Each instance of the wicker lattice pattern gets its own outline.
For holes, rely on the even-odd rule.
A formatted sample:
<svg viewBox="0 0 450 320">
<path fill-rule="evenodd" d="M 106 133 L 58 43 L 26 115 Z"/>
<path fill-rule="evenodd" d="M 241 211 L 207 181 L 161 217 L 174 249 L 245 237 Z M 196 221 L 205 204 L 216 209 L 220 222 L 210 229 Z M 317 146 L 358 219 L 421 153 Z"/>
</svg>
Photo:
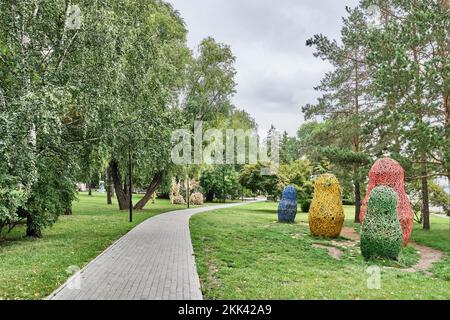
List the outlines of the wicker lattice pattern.
<svg viewBox="0 0 450 320">
<path fill-rule="evenodd" d="M 317 178 L 315 185 L 314 195 L 309 212 L 309 224 L 311 233 L 313 236 L 317 236 L 333 238 L 339 237 L 342 229 L 345 217 L 342 202 L 340 185 L 338 180 L 333 174 L 326 174 Z"/>
<path fill-rule="evenodd" d="M 366 215 L 361 230 L 361 253 L 367 259 L 377 257 L 397 259 L 402 247 L 403 240 L 403 236 L 397 213 L 398 198 L 396 193 L 392 188 L 385 186 L 378 186 L 372 190 L 368 203 Z"/>
<path fill-rule="evenodd" d="M 397 193 L 398 203 L 397 212 L 403 235 L 403 244 L 406 246 L 410 240 L 414 218 L 414 214 L 409 200 L 404 188 L 404 171 L 400 164 L 394 160 L 387 158 L 383 158 L 375 162 L 369 174 L 369 183 L 366 196 L 363 202 L 360 217 L 362 223 L 364 220 L 370 195 L 372 191 L 375 187 L 384 185 L 390 187 Z"/>
<path fill-rule="evenodd" d="M 287 186 L 283 192 L 282 199 L 279 204 L 278 211 L 278 219 L 280 223 L 294 223 L 297 213 L 297 193 L 295 188 L 291 186 Z"/>
</svg>

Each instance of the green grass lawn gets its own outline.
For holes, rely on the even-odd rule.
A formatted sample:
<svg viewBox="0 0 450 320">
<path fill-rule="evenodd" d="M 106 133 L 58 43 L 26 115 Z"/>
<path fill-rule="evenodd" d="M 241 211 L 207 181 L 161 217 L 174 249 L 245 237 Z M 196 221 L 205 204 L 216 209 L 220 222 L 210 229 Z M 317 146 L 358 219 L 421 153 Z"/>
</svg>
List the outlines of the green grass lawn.
<svg viewBox="0 0 450 320">
<path fill-rule="evenodd" d="M 71 266 L 83 267 L 110 245 L 135 226 L 148 218 L 164 212 L 185 208 L 185 206 L 174 206 L 167 200 L 157 200 L 155 204 L 149 204 L 144 212 L 135 213 L 133 223 L 129 223 L 128 212 L 120 212 L 115 202 L 110 206 L 106 205 L 106 198 L 105 194 L 94 193 L 93 197 L 83 194 L 79 196 L 80 201 L 74 203 L 72 216 L 62 216 L 54 226 L 45 230 L 42 239 L 28 239 L 23 237 L 24 231 L 22 226 L 6 237 L 7 241 L 0 242 L 0 299 L 40 299 L 44 298 L 65 281 L 71 275 L 65 271 Z M 135 196 L 135 201 L 139 200 L 139 196 Z"/>
<path fill-rule="evenodd" d="M 367 262 L 361 256 L 359 247 L 346 249 L 340 261 L 330 257 L 326 250 L 311 247 L 315 243 L 322 243 L 326 241 L 310 237 L 306 214 L 298 214 L 296 225 L 277 224 L 277 203 L 258 203 L 227 209 L 213 211 L 196 216 L 191 219 L 191 232 L 204 296 L 208 299 L 450 299 L 450 235 L 448 219 L 432 218 L 432 232 L 423 232 L 417 224 L 412 235 L 413 240 L 446 252 L 447 258 L 433 267 L 434 277 L 429 277 L 421 273 L 408 273 L 395 269 L 383 268 L 381 278 L 381 290 L 368 290 L 367 281 L 369 276 L 366 272 L 368 267 L 375 264 L 385 265 L 383 261 Z M 399 264 L 410 265 L 417 261 L 417 252 L 409 246 L 402 254 Z M 353 219 L 354 215 L 352 207 L 346 207 L 346 226 L 354 226 Z"/>
</svg>

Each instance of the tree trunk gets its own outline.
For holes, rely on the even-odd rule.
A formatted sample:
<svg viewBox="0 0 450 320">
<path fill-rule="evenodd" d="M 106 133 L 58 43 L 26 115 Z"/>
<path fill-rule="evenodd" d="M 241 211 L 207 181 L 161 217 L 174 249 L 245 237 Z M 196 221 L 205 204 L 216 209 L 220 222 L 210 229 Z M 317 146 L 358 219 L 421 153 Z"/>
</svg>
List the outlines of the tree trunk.
<svg viewBox="0 0 450 320">
<path fill-rule="evenodd" d="M 214 200 L 214 193 L 212 192 L 207 192 L 206 197 L 206 201 L 209 202 L 213 202 Z"/>
<path fill-rule="evenodd" d="M 112 205 L 112 186 L 108 186 L 106 192 L 107 190 L 107 205 Z"/>
<path fill-rule="evenodd" d="M 108 205 L 112 205 L 113 191 L 113 183 L 112 178 L 111 169 L 109 166 L 106 172 L 106 185 L 107 199 L 107 203 Z"/>
<path fill-rule="evenodd" d="M 90 183 L 88 183 L 88 195 L 91 196 L 92 196 L 92 184 Z"/>
<path fill-rule="evenodd" d="M 359 178 L 359 173 L 357 167 L 355 167 L 354 178 L 354 187 L 355 189 L 354 193 L 355 197 L 355 217 L 354 222 L 356 223 L 360 223 L 360 219 L 361 207 L 362 203 L 361 202 L 361 190 Z"/>
<path fill-rule="evenodd" d="M 110 163 L 111 174 L 114 186 L 114 188 L 118 202 L 120 211 L 121 210 L 129 210 L 129 196 L 128 191 L 126 186 L 126 182 L 124 185 L 124 188 L 122 188 L 122 181 L 120 173 L 118 161 L 112 160 Z"/>
<path fill-rule="evenodd" d="M 67 216 L 72 215 L 73 213 L 73 211 L 71 207 L 69 207 L 65 209 L 65 213 L 63 213 Z"/>
<path fill-rule="evenodd" d="M 426 146 L 419 145 L 422 150 L 421 155 L 421 180 L 422 186 L 421 190 L 422 196 L 422 205 L 423 227 L 424 230 L 430 230 L 430 219 L 429 200 L 428 177 L 427 157 L 426 150 Z M 422 90 L 420 80 L 420 68 L 416 69 L 415 79 L 416 103 L 418 108 L 417 113 L 417 123 L 423 124 L 424 114 L 424 106 L 422 102 Z M 421 60 L 417 48 L 413 48 L 413 54 L 414 60 L 420 67 L 420 62 Z M 417 29 L 413 24 L 413 32 L 415 36 Z"/>
<path fill-rule="evenodd" d="M 423 162 L 421 171 L 422 179 L 421 177 L 422 185 L 422 204 L 423 228 L 425 230 L 430 230 L 430 219 L 429 198 L 428 179 L 428 175 L 427 164 Z"/>
<path fill-rule="evenodd" d="M 28 212 L 27 215 L 27 223 L 26 236 L 29 237 L 38 238 L 42 238 L 42 232 L 40 228 L 35 225 L 32 214 Z"/>
<path fill-rule="evenodd" d="M 145 195 L 144 196 L 134 207 L 135 210 L 143 210 L 144 208 L 152 197 L 152 195 L 160 185 L 162 182 L 164 177 L 164 173 L 162 172 L 158 172 L 154 177 L 146 191 Z"/>
<path fill-rule="evenodd" d="M 354 140 L 354 149 L 355 153 L 359 153 L 361 148 L 361 140 L 360 133 L 361 129 L 360 124 L 360 103 L 359 94 L 360 82 L 359 75 L 358 50 L 355 50 L 355 102 L 354 109 L 355 115 L 357 120 L 355 125 Z M 361 195 L 359 175 L 359 165 L 355 163 L 354 168 L 354 179 L 355 212 L 355 216 L 354 223 L 360 223 L 361 201 Z"/>
</svg>

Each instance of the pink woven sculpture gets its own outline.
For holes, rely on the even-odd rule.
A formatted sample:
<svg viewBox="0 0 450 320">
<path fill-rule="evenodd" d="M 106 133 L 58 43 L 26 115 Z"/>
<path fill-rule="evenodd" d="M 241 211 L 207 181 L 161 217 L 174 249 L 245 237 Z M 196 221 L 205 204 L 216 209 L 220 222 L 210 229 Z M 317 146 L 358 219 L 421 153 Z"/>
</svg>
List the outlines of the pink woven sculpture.
<svg viewBox="0 0 450 320">
<path fill-rule="evenodd" d="M 404 188 L 404 170 L 398 162 L 389 158 L 383 158 L 376 161 L 369 174 L 369 183 L 367 193 L 362 205 L 360 217 L 361 224 L 363 222 L 367 208 L 368 202 L 373 189 L 378 186 L 388 186 L 395 190 L 398 196 L 398 204 L 397 211 L 403 234 L 403 244 L 406 246 L 409 242 L 411 235 L 414 219 L 414 214 L 408 197 Z"/>
</svg>

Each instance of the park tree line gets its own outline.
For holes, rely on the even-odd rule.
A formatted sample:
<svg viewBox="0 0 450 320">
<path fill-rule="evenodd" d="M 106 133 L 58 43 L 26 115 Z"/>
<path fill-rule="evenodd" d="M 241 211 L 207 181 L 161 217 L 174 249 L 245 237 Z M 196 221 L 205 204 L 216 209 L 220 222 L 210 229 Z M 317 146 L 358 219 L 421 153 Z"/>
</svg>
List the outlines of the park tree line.
<svg viewBox="0 0 450 320">
<path fill-rule="evenodd" d="M 168 4 L 158 0 L 150 1 L 27 0 L 11 1 L 0 2 L 0 231 L 9 231 L 19 224 L 26 223 L 26 236 L 40 237 L 44 228 L 53 224 L 62 213 L 70 214 L 72 202 L 76 199 L 76 182 L 85 182 L 90 184 L 106 175 L 109 203 L 113 193 L 121 210 L 129 209 L 130 198 L 127 165 L 132 154 L 134 187 L 145 191 L 144 197 L 135 205 L 135 209 L 143 209 L 158 187 L 167 185 L 171 178 L 184 170 L 174 166 L 170 160 L 171 134 L 175 129 L 191 127 L 195 120 L 207 121 L 212 126 L 220 122 L 224 127 L 230 121 L 256 127 L 252 118 L 246 113 L 237 109 L 230 101 L 235 91 L 235 59 L 229 46 L 217 42 L 212 38 L 204 39 L 195 51 L 188 49 L 186 41 L 187 30 L 182 17 Z"/>
<path fill-rule="evenodd" d="M 307 45 L 315 49 L 314 55 L 330 63 L 334 69 L 327 73 L 316 88 L 322 94 L 317 103 L 304 106 L 303 111 L 308 122 L 298 130 L 298 141 L 301 152 L 317 163 L 324 160 L 328 161 L 334 171 L 343 179 L 351 182 L 356 204 L 355 219 L 358 223 L 361 204 L 361 195 L 364 191 L 367 173 L 374 159 L 384 156 L 389 156 L 399 161 L 405 169 L 410 194 L 414 195 L 418 221 L 422 222 L 425 229 L 429 229 L 430 202 L 444 206 L 448 212 L 450 205 L 449 196 L 433 181 L 440 176 L 450 180 L 450 9 L 449 0 L 364 0 L 355 8 L 347 8 L 348 15 L 344 18 L 340 39 L 333 40 L 319 33 L 307 41 Z"/>
</svg>

